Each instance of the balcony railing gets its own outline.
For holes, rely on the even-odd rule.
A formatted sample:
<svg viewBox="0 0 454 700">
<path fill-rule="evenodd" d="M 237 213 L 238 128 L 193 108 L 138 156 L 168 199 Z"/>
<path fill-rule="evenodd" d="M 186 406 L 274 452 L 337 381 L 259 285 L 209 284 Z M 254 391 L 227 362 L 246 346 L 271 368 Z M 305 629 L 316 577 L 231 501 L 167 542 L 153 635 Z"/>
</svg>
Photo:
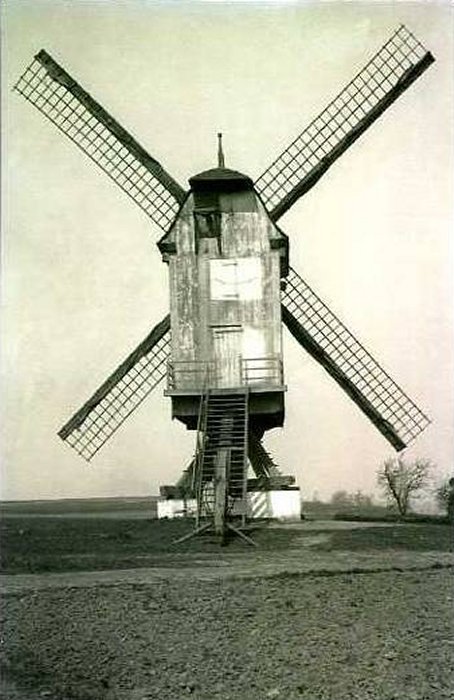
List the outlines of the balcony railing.
<svg viewBox="0 0 454 700">
<path fill-rule="evenodd" d="M 208 388 L 233 388 L 237 386 L 266 387 L 277 387 L 282 386 L 284 381 L 282 359 L 278 356 L 269 356 L 253 358 L 238 358 L 238 371 L 232 371 L 232 362 L 229 363 L 229 368 L 225 365 L 211 361 L 179 361 L 175 362 L 169 361 L 167 367 L 167 389 L 171 391 L 182 390 L 186 391 L 193 390 L 198 392 Z"/>
<path fill-rule="evenodd" d="M 215 366 L 213 362 L 188 360 L 190 361 L 167 362 L 167 390 L 192 389 L 203 390 L 207 387 L 212 385 L 215 374 Z"/>
<path fill-rule="evenodd" d="M 283 383 L 283 364 L 281 358 L 277 356 L 267 356 L 269 357 L 247 358 L 241 359 L 241 377 L 243 385 L 276 385 L 281 386 Z"/>
</svg>

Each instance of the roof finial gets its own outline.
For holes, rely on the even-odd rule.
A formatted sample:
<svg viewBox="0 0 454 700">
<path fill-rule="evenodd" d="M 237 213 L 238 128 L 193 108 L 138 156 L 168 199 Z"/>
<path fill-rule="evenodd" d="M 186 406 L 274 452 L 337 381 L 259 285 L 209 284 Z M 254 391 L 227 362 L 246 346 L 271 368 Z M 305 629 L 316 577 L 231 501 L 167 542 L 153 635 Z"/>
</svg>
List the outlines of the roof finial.
<svg viewBox="0 0 454 700">
<path fill-rule="evenodd" d="M 217 135 L 218 139 L 218 167 L 221 168 L 225 168 L 225 162 L 224 155 L 222 147 L 222 133 L 218 133 Z"/>
</svg>

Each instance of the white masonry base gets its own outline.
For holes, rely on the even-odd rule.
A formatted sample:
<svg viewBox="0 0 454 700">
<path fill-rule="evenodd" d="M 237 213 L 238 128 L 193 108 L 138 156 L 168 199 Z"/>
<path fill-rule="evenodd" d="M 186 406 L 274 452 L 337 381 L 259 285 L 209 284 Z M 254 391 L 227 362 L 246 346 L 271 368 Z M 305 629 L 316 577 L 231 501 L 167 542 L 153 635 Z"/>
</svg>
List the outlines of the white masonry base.
<svg viewBox="0 0 454 700">
<path fill-rule="evenodd" d="M 301 520 L 301 495 L 299 487 L 293 489 L 248 492 L 247 497 L 248 512 L 247 517 L 251 519 Z M 181 517 L 192 517 L 196 515 L 197 508 L 196 499 L 158 499 L 158 519 L 166 518 L 171 519 Z"/>
</svg>

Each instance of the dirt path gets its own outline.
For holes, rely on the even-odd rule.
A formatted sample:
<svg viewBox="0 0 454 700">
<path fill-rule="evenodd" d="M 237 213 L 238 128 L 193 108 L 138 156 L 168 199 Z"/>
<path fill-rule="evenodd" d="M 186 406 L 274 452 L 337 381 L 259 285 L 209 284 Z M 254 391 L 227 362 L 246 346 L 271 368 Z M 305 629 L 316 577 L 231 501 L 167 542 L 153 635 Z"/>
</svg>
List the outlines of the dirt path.
<svg viewBox="0 0 454 700">
<path fill-rule="evenodd" d="M 170 566 L 158 566 L 151 568 L 123 569 L 104 571 L 4 575 L 0 576 L 0 590 L 5 594 L 29 590 L 38 590 L 69 587 L 76 588 L 117 585 L 126 583 L 135 584 L 145 584 L 168 579 L 185 581 L 189 578 L 201 581 L 216 581 L 232 578 L 272 577 L 278 575 L 326 575 L 332 573 L 346 573 L 400 571 L 419 571 L 444 568 L 454 568 L 454 554 L 445 552 L 406 552 L 389 550 L 375 553 L 341 552 L 319 553 L 306 549 L 315 543 L 305 538 L 303 547 L 283 552 L 251 553 L 247 557 L 243 554 L 224 554 L 216 558 L 211 555 L 181 555 L 179 568 L 175 568 L 174 555 L 171 555 L 172 562 Z M 160 555 L 160 562 L 165 561 L 165 556 Z"/>
</svg>

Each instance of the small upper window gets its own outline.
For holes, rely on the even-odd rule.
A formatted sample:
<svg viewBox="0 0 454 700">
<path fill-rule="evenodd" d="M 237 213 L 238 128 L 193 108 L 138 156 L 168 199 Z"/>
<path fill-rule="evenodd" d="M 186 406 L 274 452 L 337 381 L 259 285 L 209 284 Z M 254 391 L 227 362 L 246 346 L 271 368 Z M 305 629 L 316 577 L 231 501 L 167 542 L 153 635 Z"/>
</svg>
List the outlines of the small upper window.
<svg viewBox="0 0 454 700">
<path fill-rule="evenodd" d="M 215 210 L 195 210 L 194 214 L 196 234 L 197 238 L 211 238 L 220 236 L 221 230 L 220 232 L 221 217 L 220 212 Z"/>
<path fill-rule="evenodd" d="M 194 212 L 195 234 L 195 248 L 197 253 L 199 250 L 199 245 L 202 239 L 215 239 L 217 243 L 218 254 L 222 254 L 221 247 L 221 214 L 219 210 L 211 208 L 206 208 L 204 209 L 195 209 Z"/>
</svg>

